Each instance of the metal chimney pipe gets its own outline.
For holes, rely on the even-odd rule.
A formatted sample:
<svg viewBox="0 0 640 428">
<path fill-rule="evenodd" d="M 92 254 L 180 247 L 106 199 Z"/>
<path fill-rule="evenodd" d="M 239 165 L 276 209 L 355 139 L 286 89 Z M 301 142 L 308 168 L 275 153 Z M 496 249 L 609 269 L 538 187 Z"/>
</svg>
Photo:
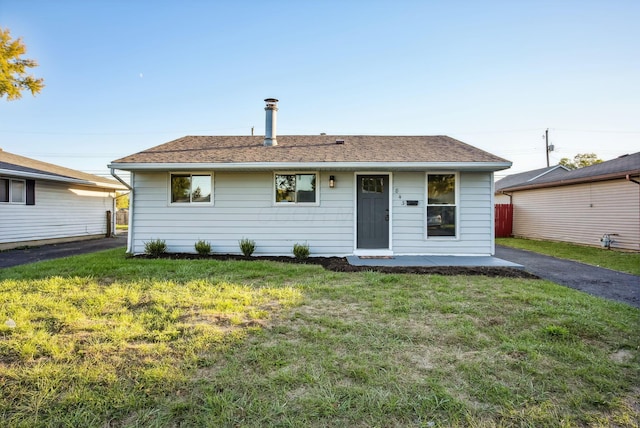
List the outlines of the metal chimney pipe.
<svg viewBox="0 0 640 428">
<path fill-rule="evenodd" d="M 277 146 L 277 137 L 276 133 L 277 117 L 277 113 L 278 109 L 277 106 L 278 100 L 274 98 L 268 98 L 264 100 L 266 103 L 265 112 L 266 110 L 266 118 L 265 133 L 264 146 Z"/>
</svg>

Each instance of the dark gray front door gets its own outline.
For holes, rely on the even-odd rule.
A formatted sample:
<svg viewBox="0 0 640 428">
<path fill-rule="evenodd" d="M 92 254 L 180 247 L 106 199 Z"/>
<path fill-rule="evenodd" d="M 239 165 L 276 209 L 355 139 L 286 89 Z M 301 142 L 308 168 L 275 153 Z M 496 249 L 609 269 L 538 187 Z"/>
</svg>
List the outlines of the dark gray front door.
<svg viewBox="0 0 640 428">
<path fill-rule="evenodd" d="M 389 249 L 389 175 L 358 175 L 357 180 L 357 248 L 362 249 Z"/>
</svg>

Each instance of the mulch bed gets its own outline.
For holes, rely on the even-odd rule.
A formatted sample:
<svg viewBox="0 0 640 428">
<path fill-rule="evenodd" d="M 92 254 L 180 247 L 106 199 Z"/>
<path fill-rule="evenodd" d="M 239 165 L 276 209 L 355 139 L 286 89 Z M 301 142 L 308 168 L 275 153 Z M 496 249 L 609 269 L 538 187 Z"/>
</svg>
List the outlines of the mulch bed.
<svg viewBox="0 0 640 428">
<path fill-rule="evenodd" d="M 212 260 L 271 261 L 298 264 L 311 264 L 320 265 L 328 270 L 338 272 L 360 272 L 364 271 L 386 273 L 420 274 L 437 275 L 481 275 L 491 277 L 502 277 L 532 279 L 537 279 L 538 277 L 521 269 L 502 267 L 479 267 L 457 266 L 434 266 L 430 267 L 418 266 L 353 266 L 343 257 L 312 257 L 302 260 L 293 257 L 279 256 L 254 256 L 248 257 L 240 255 L 222 254 L 203 255 L 186 253 L 165 253 L 157 257 L 146 255 L 138 255 L 133 257 L 142 258 L 156 258 L 188 260 Z"/>
</svg>

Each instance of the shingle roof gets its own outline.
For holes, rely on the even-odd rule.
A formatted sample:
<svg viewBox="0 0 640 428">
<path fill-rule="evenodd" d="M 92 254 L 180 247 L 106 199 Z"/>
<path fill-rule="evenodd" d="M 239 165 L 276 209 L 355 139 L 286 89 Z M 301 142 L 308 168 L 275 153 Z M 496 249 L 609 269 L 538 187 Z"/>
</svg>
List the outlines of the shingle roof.
<svg viewBox="0 0 640 428">
<path fill-rule="evenodd" d="M 74 181 L 80 184 L 91 185 L 115 189 L 124 189 L 125 187 L 115 180 L 105 178 L 49 163 L 44 162 L 18 155 L 7 152 L 0 149 L 0 170 L 9 171 L 20 177 L 29 176 L 35 174 L 40 178 L 56 181 Z"/>
<path fill-rule="evenodd" d="M 627 175 L 637 177 L 640 173 L 640 152 L 632 154 L 624 155 L 608 161 L 559 174 L 544 175 L 536 179 L 529 182 L 523 182 L 501 187 L 501 191 L 506 191 L 521 190 L 533 188 L 560 186 L 585 182 L 602 181 L 623 178 Z"/>
<path fill-rule="evenodd" d="M 543 177 L 557 177 L 566 173 L 569 171 L 566 167 L 559 165 L 555 165 L 555 166 L 537 169 L 516 174 L 509 175 L 500 180 L 495 183 L 495 191 L 497 192 L 505 188 L 528 183 L 538 180 Z"/>
<path fill-rule="evenodd" d="M 458 162 L 507 164 L 494 169 L 504 169 L 511 165 L 509 161 L 449 137 L 445 136 L 416 136 L 312 135 L 308 136 L 286 135 L 278 135 L 278 146 L 264 147 L 262 136 L 186 136 L 132 155 L 113 161 L 112 165 L 125 170 L 130 164 L 218 164 L 253 163 L 258 164 L 279 163 L 357 163 L 420 162 L 447 163 Z M 343 140 L 344 144 L 336 144 L 337 140 Z"/>
</svg>

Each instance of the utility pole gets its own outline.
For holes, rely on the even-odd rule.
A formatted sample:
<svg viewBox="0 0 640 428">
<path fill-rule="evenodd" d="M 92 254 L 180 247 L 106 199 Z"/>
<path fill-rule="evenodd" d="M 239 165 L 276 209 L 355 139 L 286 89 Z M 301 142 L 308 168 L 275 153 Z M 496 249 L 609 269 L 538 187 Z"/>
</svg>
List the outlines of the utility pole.
<svg viewBox="0 0 640 428">
<path fill-rule="evenodd" d="M 547 167 L 549 167 L 549 151 L 548 132 L 548 127 L 545 132 L 545 138 L 546 148 L 545 153 L 546 151 L 546 159 Z"/>
</svg>

